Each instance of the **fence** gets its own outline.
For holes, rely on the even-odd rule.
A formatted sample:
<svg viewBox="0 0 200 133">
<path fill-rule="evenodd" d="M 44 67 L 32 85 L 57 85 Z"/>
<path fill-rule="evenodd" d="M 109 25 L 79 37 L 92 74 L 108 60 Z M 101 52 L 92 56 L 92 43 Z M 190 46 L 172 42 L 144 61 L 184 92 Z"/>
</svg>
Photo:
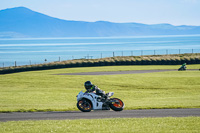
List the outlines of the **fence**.
<svg viewBox="0 0 200 133">
<path fill-rule="evenodd" d="M 86 57 L 83 59 L 95 59 L 107 57 L 124 56 L 135 56 L 152 55 L 161 55 L 176 54 L 193 53 L 200 53 L 200 49 L 168 49 L 164 50 L 140 50 L 124 51 L 115 51 L 111 52 L 113 51 L 101 52 L 95 52 L 97 53 L 92 52 L 92 54 L 86 54 L 88 55 L 83 57 Z M 74 55 L 73 57 L 75 57 Z"/>
<path fill-rule="evenodd" d="M 125 56 L 135 56 L 154 55 L 165 55 L 176 54 L 195 53 L 200 53 L 200 49 L 162 49 L 160 50 L 133 50 L 115 51 L 105 51 L 101 52 L 99 51 L 81 52 L 74 52 L 74 55 L 68 55 L 66 52 L 66 55 L 60 56 L 50 57 L 47 55 L 44 56 L 36 59 L 37 60 L 29 60 L 27 61 L 22 59 L 20 60 L 12 60 L 4 61 L 6 62 L 0 60 L 1 65 L 0 66 L 1 67 L 7 67 L 14 66 L 29 65 L 40 64 L 44 63 L 53 62 L 57 61 L 58 62 L 66 60 L 83 59 L 96 59 L 108 57 Z M 91 54 L 88 54 L 89 53 Z"/>
</svg>

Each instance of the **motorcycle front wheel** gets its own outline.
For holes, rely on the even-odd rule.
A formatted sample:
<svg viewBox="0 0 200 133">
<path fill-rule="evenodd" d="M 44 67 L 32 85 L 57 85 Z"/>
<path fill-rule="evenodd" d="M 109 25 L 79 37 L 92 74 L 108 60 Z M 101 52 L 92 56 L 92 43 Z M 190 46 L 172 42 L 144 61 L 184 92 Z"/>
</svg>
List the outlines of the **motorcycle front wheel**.
<svg viewBox="0 0 200 133">
<path fill-rule="evenodd" d="M 124 107 L 124 105 L 123 101 L 117 98 L 111 98 L 110 100 L 112 101 L 109 106 L 110 106 L 111 109 L 115 111 L 122 111 Z"/>
<path fill-rule="evenodd" d="M 85 112 L 90 112 L 92 109 L 92 105 L 90 101 L 88 100 L 82 99 L 84 100 L 79 100 L 77 103 L 77 107 L 80 111 Z"/>
</svg>

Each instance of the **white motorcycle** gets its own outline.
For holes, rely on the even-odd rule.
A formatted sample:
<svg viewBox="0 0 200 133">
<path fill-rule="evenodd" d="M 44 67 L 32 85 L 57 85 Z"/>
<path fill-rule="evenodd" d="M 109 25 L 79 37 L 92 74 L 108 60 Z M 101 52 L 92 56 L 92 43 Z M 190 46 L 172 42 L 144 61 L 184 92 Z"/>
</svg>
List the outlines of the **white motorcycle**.
<svg viewBox="0 0 200 133">
<path fill-rule="evenodd" d="M 110 110 L 110 108 L 115 111 L 122 111 L 124 107 L 124 105 L 123 101 L 117 98 L 109 98 L 115 93 L 111 92 L 110 92 L 106 94 L 106 98 L 95 94 L 96 93 L 84 93 L 82 90 L 77 96 L 77 107 L 80 111 L 85 112 L 90 112 L 92 110 Z"/>
</svg>

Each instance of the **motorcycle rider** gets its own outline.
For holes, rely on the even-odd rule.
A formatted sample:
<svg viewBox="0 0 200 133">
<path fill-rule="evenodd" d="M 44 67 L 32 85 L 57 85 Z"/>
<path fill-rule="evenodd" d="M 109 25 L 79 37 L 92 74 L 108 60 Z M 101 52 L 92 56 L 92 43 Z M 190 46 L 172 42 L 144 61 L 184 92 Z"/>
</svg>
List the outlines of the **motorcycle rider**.
<svg viewBox="0 0 200 133">
<path fill-rule="evenodd" d="M 89 93 L 93 92 L 93 94 L 96 90 L 96 94 L 101 96 L 103 99 L 103 97 L 106 98 L 108 97 L 106 96 L 104 91 L 103 91 L 95 85 L 94 84 L 93 85 L 91 81 L 87 81 L 84 83 L 85 89 L 88 91 L 85 91 Z"/>
<path fill-rule="evenodd" d="M 104 103 L 102 108 L 104 109 L 102 110 L 110 110 L 110 108 L 108 104 L 106 102 L 109 98 L 108 95 L 105 94 L 105 91 L 103 91 L 95 85 L 90 82 L 92 81 L 86 81 L 84 84 L 86 90 L 88 90 L 84 93 L 95 93 L 96 90 L 96 95 L 102 96 L 100 98 L 100 100 L 105 102 L 106 103 Z"/>
<path fill-rule="evenodd" d="M 186 70 L 186 63 L 185 63 L 183 64 L 182 64 L 181 68 L 183 69 L 181 70 Z"/>
</svg>

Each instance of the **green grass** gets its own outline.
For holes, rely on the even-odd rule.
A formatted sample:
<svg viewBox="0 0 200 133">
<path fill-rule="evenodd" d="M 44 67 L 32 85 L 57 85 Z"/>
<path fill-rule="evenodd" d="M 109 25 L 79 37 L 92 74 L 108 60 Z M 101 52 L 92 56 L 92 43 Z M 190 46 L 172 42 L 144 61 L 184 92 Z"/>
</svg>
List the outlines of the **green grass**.
<svg viewBox="0 0 200 133">
<path fill-rule="evenodd" d="M 76 110 L 76 96 L 80 91 L 85 89 L 83 85 L 85 81 L 90 80 L 104 91 L 108 92 L 110 91 L 115 92 L 114 96 L 122 99 L 125 103 L 125 109 L 137 109 L 160 108 L 200 108 L 200 71 L 183 71 L 185 72 L 176 71 L 153 73 L 136 74 L 116 75 L 81 76 L 77 75 L 54 75 L 52 74 L 82 72 L 105 71 L 143 70 L 160 69 L 176 69 L 180 66 L 168 66 L 122 66 L 78 68 L 58 69 L 42 71 L 36 71 L 2 75 L 0 75 L 0 112 L 25 111 L 53 111 Z M 199 69 L 200 65 L 187 65 L 188 69 Z"/>
<path fill-rule="evenodd" d="M 38 121 L 21 121 L 17 122 L 13 121 L 7 122 L 0 122 L 0 132 L 3 133 L 17 133 L 21 132 L 25 133 L 45 133 L 54 132 L 65 133 L 70 132 L 81 133 L 90 132 L 88 133 L 99 132 L 109 132 L 115 133 L 136 132 L 153 133 L 157 132 L 162 133 L 167 133 L 171 132 L 178 133 L 189 133 L 187 132 L 198 133 L 200 130 L 200 117 L 185 117 L 177 118 L 167 117 L 165 118 L 126 118 L 104 119 L 96 119 L 88 120 L 84 119 L 78 120 L 50 120 L 44 121 L 46 120 Z"/>
</svg>

